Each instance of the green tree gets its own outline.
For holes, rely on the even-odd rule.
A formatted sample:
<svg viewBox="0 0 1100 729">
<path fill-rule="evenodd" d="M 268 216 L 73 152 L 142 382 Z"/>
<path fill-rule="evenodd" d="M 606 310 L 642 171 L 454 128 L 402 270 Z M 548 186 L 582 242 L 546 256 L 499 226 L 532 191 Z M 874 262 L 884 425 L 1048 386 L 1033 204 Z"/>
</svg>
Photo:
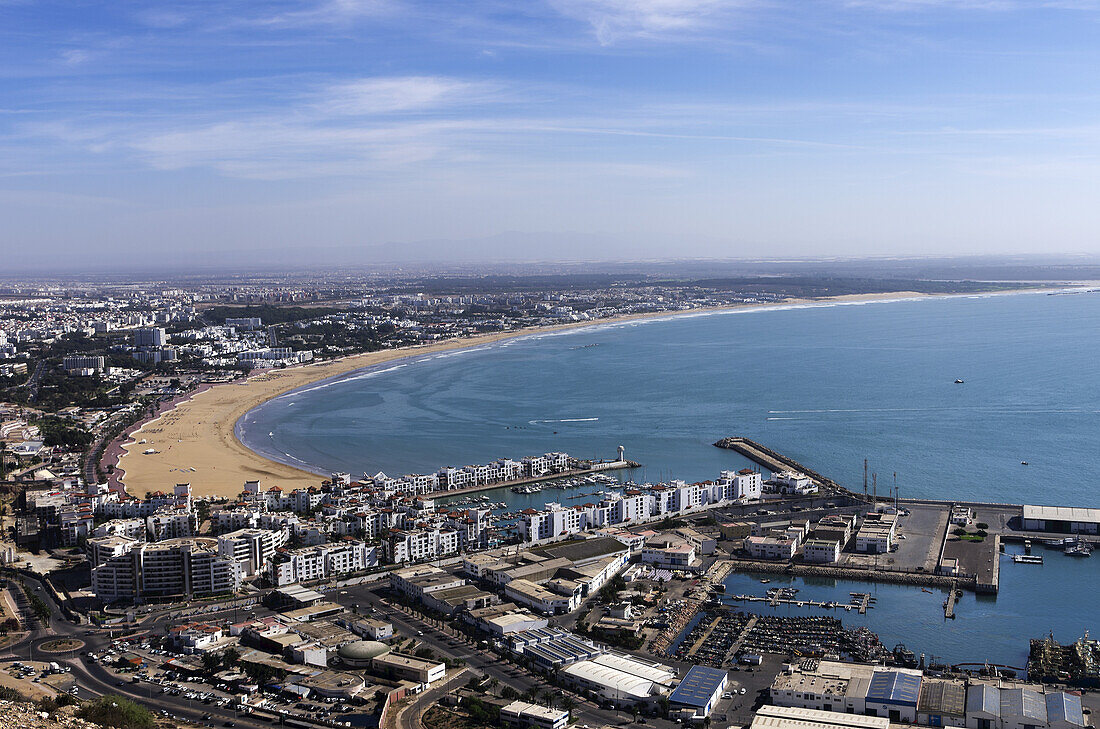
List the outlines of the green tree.
<svg viewBox="0 0 1100 729">
<path fill-rule="evenodd" d="M 143 706 L 120 696 L 107 694 L 94 701 L 84 704 L 77 712 L 78 717 L 111 729 L 152 729 L 154 725 L 153 715 Z"/>
</svg>

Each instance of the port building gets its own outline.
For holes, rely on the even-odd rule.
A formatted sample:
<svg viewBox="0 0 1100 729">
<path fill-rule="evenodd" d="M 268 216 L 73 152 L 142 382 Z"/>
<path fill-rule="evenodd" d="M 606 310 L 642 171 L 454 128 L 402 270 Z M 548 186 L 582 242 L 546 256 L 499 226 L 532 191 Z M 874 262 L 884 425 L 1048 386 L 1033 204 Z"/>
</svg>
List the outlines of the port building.
<svg viewBox="0 0 1100 729">
<path fill-rule="evenodd" d="M 784 707 L 880 717 L 892 723 L 906 723 L 937 727 L 965 727 L 969 729 L 1083 729 L 1086 725 L 1079 694 L 1049 689 L 1043 685 L 997 679 L 970 678 L 965 681 L 927 678 L 915 670 L 807 659 L 800 664 L 788 666 L 773 682 L 770 693 L 773 703 Z"/>
<path fill-rule="evenodd" d="M 1089 508 L 1023 505 L 1022 525 L 1024 530 L 1033 531 L 1078 534 L 1097 534 L 1100 530 L 1100 509 Z"/>
</svg>

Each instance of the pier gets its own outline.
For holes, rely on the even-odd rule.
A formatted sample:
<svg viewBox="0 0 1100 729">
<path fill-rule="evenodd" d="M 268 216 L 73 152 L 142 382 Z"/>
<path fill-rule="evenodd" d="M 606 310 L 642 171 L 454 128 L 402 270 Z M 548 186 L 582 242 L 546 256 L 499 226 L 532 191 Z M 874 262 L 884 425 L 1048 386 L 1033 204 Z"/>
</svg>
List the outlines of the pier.
<svg viewBox="0 0 1100 729">
<path fill-rule="evenodd" d="M 950 588 L 947 599 L 943 602 L 944 614 L 945 619 L 955 619 L 955 609 L 960 591 L 956 582 Z"/>
<path fill-rule="evenodd" d="M 716 447 L 733 450 L 769 471 L 774 472 L 789 470 L 799 472 L 808 476 L 820 486 L 832 490 L 855 495 L 834 481 L 788 457 L 772 450 L 746 437 L 736 436 L 721 439 L 714 444 Z"/>
<path fill-rule="evenodd" d="M 698 651 L 706 642 L 715 628 L 721 623 L 721 617 L 715 617 L 709 626 L 692 646 L 689 650 L 687 654 L 690 657 L 694 656 Z"/>
<path fill-rule="evenodd" d="M 740 595 L 730 595 L 728 599 L 739 602 L 757 602 L 766 603 L 773 608 L 783 605 L 802 607 L 812 607 L 825 609 L 842 610 L 847 612 L 855 610 L 860 614 L 866 614 L 867 610 L 874 606 L 870 604 L 870 595 L 863 593 L 851 593 L 852 598 L 849 603 L 845 603 L 785 597 L 777 593 L 770 596 Z"/>
</svg>

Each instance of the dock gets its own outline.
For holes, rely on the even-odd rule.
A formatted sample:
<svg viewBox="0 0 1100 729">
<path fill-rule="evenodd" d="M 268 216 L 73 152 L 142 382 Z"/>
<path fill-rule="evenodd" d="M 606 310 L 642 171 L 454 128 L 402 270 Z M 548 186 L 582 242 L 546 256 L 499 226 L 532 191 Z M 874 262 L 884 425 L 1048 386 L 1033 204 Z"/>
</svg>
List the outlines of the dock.
<svg viewBox="0 0 1100 729">
<path fill-rule="evenodd" d="M 753 615 L 746 624 L 737 639 L 732 643 L 723 660 L 723 664 L 730 663 L 735 663 L 735 657 L 740 650 L 743 643 L 751 633 L 758 620 L 757 616 Z"/>
<path fill-rule="evenodd" d="M 953 586 L 949 592 L 948 598 L 944 603 L 944 615 L 945 619 L 949 618 L 954 620 L 955 616 L 955 609 L 958 591 L 956 586 Z"/>
<path fill-rule="evenodd" d="M 777 594 L 770 596 L 740 595 L 728 595 L 729 600 L 740 602 L 757 602 L 766 603 L 770 607 L 777 607 L 783 605 L 802 607 L 811 607 L 835 610 L 856 611 L 860 614 L 866 614 L 867 609 L 874 607 L 870 602 L 870 596 L 862 593 L 853 593 L 852 601 L 848 603 L 782 597 Z"/>
<path fill-rule="evenodd" d="M 721 617 L 716 617 L 711 623 L 710 625 L 688 651 L 688 656 L 694 656 L 699 649 L 703 646 L 710 637 L 711 634 L 721 621 Z"/>
<path fill-rule="evenodd" d="M 639 468 L 640 464 L 633 461 L 622 460 L 604 462 L 582 461 L 583 467 L 574 468 L 559 472 L 542 474 L 537 476 L 530 476 L 504 481 L 475 485 L 457 489 L 427 492 L 423 498 L 441 498 L 516 486 L 589 475 L 605 471 L 631 469 Z"/>
</svg>

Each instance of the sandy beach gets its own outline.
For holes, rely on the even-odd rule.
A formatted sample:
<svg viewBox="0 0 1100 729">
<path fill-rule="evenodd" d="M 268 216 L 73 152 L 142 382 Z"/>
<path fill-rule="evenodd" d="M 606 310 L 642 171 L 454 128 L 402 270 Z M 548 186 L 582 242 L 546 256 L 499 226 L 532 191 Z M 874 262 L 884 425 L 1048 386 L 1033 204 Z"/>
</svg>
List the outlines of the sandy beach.
<svg viewBox="0 0 1100 729">
<path fill-rule="evenodd" d="M 214 386 L 198 393 L 138 428 L 120 447 L 123 452 L 118 459 L 119 479 L 130 494 L 141 497 L 147 492 L 167 489 L 177 483 L 191 482 L 195 496 L 236 496 L 248 480 L 260 480 L 265 488 L 276 485 L 286 490 L 319 484 L 321 476 L 264 458 L 244 446 L 235 435 L 235 423 L 248 411 L 281 394 L 318 381 L 401 358 L 478 346 L 531 334 L 647 318 L 673 317 L 711 311 L 807 304 L 924 298 L 923 293 L 897 292 L 887 294 L 867 294 L 808 300 L 790 300 L 774 304 L 757 304 L 636 315 L 520 330 L 445 341 L 440 343 L 360 354 L 334 360 L 282 370 L 271 370 L 237 382 Z M 147 449 L 156 449 L 154 454 L 144 454 Z"/>
</svg>

